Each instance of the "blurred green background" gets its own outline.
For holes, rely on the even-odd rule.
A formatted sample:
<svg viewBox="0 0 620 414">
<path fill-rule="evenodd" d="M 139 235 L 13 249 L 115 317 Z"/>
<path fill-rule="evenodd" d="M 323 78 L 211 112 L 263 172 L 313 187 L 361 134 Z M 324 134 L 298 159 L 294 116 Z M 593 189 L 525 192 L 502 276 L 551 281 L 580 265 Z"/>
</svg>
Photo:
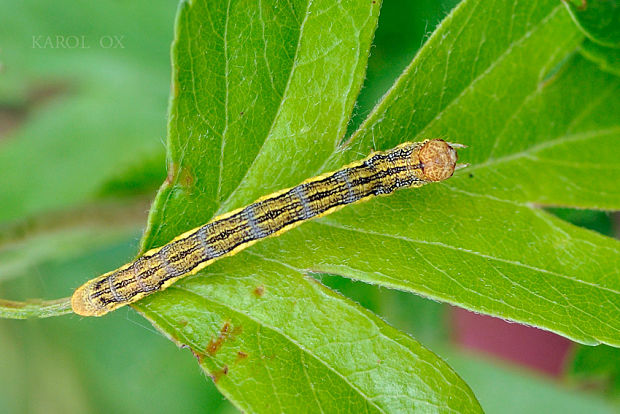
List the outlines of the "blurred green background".
<svg viewBox="0 0 620 414">
<path fill-rule="evenodd" d="M 158 2 L 110 0 L 99 4 L 82 0 L 49 2 L 0 0 L 0 231 L 0 299 L 63 298 L 85 280 L 123 264 L 135 254 L 150 202 L 165 175 L 166 110 L 170 79 L 170 49 L 177 3 L 170 0 Z M 177 348 L 128 307 L 101 319 L 67 316 L 45 320 L 12 321 L 0 319 L 0 413 L 107 412 L 236 412 L 199 368 L 190 352 Z M 616 349 L 574 347 L 563 378 L 552 378 L 496 358 L 464 351 L 452 342 L 449 307 L 411 295 L 369 286 L 326 275 L 321 280 L 384 317 L 391 324 L 406 331 L 447 360 L 471 386 L 487 412 L 615 412 L 620 407 L 619 354 Z M 457 4 L 457 0 L 384 1 L 366 78 L 349 130 L 355 129 L 408 63 L 440 20 Z M 607 213 L 558 209 L 553 212 L 565 219 L 608 235 L 614 234 L 612 217 Z"/>
</svg>

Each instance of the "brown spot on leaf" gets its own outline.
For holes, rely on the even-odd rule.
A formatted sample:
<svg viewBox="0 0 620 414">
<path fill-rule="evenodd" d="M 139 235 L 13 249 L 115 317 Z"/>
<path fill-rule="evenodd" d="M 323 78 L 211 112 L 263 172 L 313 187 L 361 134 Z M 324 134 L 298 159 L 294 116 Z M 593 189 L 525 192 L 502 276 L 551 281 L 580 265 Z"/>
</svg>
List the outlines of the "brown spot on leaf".
<svg viewBox="0 0 620 414">
<path fill-rule="evenodd" d="M 246 352 L 242 351 L 238 351 L 237 354 L 237 362 L 241 360 L 245 359 L 249 356 L 248 355 Z"/>
<path fill-rule="evenodd" d="M 224 366 L 220 369 L 213 372 L 211 376 L 211 377 L 215 383 L 216 382 L 223 376 L 227 375 L 229 371 L 229 369 L 227 365 L 222 365 Z"/>
<path fill-rule="evenodd" d="M 253 290 L 253 294 L 257 297 L 261 297 L 264 295 L 265 289 L 263 285 L 259 285 Z"/>
<path fill-rule="evenodd" d="M 190 347 L 189 348 L 190 350 L 194 356 L 198 361 L 199 364 L 201 364 L 205 356 L 203 353 L 196 351 Z"/>
<path fill-rule="evenodd" d="M 186 167 L 182 167 L 184 168 L 181 168 L 179 179 L 179 183 L 183 186 L 188 188 L 193 186 L 195 178 L 189 168 Z"/>
<path fill-rule="evenodd" d="M 234 340 L 234 338 L 242 332 L 242 326 L 233 327 L 227 320 L 220 330 L 219 334 L 216 338 L 212 338 L 209 342 L 205 350 L 209 355 L 214 356 L 220 349 L 225 342 L 229 340 Z"/>
<path fill-rule="evenodd" d="M 182 167 L 175 163 L 169 163 L 168 166 L 168 171 L 167 176 L 165 180 L 165 184 L 169 186 L 172 185 L 179 185 L 186 188 L 192 188 L 195 178 L 190 169 L 186 167 Z"/>
<path fill-rule="evenodd" d="M 24 107 L 16 105 L 15 106 L 5 105 L 0 106 L 0 138 L 8 134 L 12 130 L 16 128 L 20 125 L 27 115 L 27 111 Z"/>
<path fill-rule="evenodd" d="M 230 326 L 230 322 L 225 322 L 220 331 L 220 334 L 216 338 L 212 338 L 209 342 L 206 348 L 206 352 L 210 355 L 215 355 L 225 341 L 229 334 Z"/>
<path fill-rule="evenodd" d="M 588 7 L 587 0 L 582 0 L 581 3 L 581 5 L 577 7 L 579 11 L 583 11 L 587 10 Z"/>
</svg>

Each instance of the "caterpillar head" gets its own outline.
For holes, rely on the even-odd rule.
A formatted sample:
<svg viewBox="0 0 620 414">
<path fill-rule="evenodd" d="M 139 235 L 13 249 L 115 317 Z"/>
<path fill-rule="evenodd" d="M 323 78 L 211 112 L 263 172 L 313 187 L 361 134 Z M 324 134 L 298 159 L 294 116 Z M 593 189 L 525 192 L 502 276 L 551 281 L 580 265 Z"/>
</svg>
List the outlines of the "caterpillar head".
<svg viewBox="0 0 620 414">
<path fill-rule="evenodd" d="M 445 180 L 453 175 L 456 166 L 457 158 L 457 154 L 453 147 L 441 139 L 433 139 L 424 142 L 419 151 L 418 156 L 424 180 L 434 182 Z"/>
</svg>

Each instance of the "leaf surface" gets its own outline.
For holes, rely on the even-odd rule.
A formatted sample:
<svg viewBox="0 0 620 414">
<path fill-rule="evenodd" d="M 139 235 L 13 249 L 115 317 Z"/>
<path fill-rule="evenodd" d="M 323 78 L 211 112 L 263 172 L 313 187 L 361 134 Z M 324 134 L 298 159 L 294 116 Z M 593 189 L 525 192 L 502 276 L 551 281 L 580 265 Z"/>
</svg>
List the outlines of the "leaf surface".
<svg viewBox="0 0 620 414">
<path fill-rule="evenodd" d="M 620 3 L 616 0 L 564 0 L 566 6 L 578 27 L 594 42 L 604 46 L 617 48 L 620 47 Z"/>
<path fill-rule="evenodd" d="M 190 348 L 221 391 L 241 409 L 257 412 L 345 412 L 465 411 L 477 409 L 478 404 L 468 387 L 443 361 L 408 336 L 387 325 L 379 318 L 318 283 L 298 270 L 243 252 L 235 263 L 215 263 L 209 273 L 209 284 L 201 277 L 191 278 L 170 288 L 167 295 L 156 295 L 154 299 L 140 303 L 139 309 L 176 342 Z"/>
<path fill-rule="evenodd" d="M 477 20 L 484 11 L 479 3 L 463 2 L 442 25 L 351 140 L 348 150 L 336 154 L 329 165 L 341 165 L 372 147 L 389 148 L 408 136 L 413 140 L 439 136 L 471 146 L 460 154 L 471 166 L 444 183 L 375 200 L 338 213 L 257 246 L 253 251 L 266 257 L 278 250 L 277 260 L 298 268 L 338 274 L 372 283 L 407 290 L 473 310 L 548 329 L 583 343 L 620 345 L 620 270 L 619 265 L 620 243 L 566 223 L 538 209 L 536 205 L 559 205 L 616 210 L 620 205 L 620 170 L 619 79 L 598 70 L 594 65 L 573 54 L 582 37 L 561 5 L 551 1 L 541 3 L 534 14 L 497 13 L 497 27 L 486 26 Z M 450 37 L 453 26 L 461 28 L 456 37 Z M 525 5 L 517 2 L 514 11 L 524 10 Z M 470 74 L 462 74 L 463 67 L 474 68 Z M 508 26 L 512 38 L 502 36 Z M 443 62 L 443 71 L 435 69 Z"/>
<path fill-rule="evenodd" d="M 298 183 L 320 169 L 342 139 L 361 84 L 379 10 L 378 2 L 358 2 L 298 1 L 275 8 L 263 4 L 196 1 L 180 5 L 173 55 L 175 72 L 169 129 L 170 174 L 154 205 L 142 248 L 163 244 L 181 232 L 208 221 L 214 214 L 248 203 L 265 193 Z M 220 389 L 240 409 L 259 412 L 324 411 L 385 412 L 416 409 L 431 411 L 478 411 L 480 407 L 466 384 L 439 358 L 358 305 L 318 284 L 301 271 L 246 252 L 217 264 L 134 306 L 175 342 L 189 347 Z"/>
<path fill-rule="evenodd" d="M 617 76 L 620 76 L 620 48 L 614 48 L 603 46 L 587 39 L 586 38 L 581 46 L 580 51 L 582 55 L 598 65 L 601 70 L 611 73 Z"/>
<path fill-rule="evenodd" d="M 366 58 L 378 12 L 377 5 L 296 2 L 288 8 L 194 2 L 181 4 L 173 53 L 175 72 L 169 129 L 169 176 L 154 205 L 142 249 L 163 244 L 184 231 L 205 223 L 216 214 L 250 203 L 258 197 L 366 155 L 372 149 L 386 149 L 404 141 L 440 137 L 471 146 L 459 154 L 472 165 L 447 182 L 370 201 L 304 225 L 280 237 L 260 242 L 248 251 L 215 264 L 162 293 L 141 301 L 134 306 L 177 343 L 189 346 L 226 396 L 242 409 L 280 412 L 292 410 L 292 395 L 302 395 L 315 409 L 334 410 L 323 398 L 334 386 L 350 408 L 389 411 L 406 407 L 459 411 L 480 409 L 467 388 L 443 362 L 347 300 L 307 279 L 306 272 L 330 273 L 413 292 L 477 311 L 549 329 L 581 342 L 620 345 L 619 266 L 620 243 L 566 223 L 537 208 L 543 204 L 617 210 L 620 204 L 619 169 L 618 80 L 574 53 L 583 39 L 562 3 L 546 0 L 533 9 L 528 2 L 463 2 L 450 14 L 356 133 L 339 147 L 363 76 Z M 429 363 L 438 369 L 419 381 L 414 377 Z M 401 378 L 395 366 L 404 367 L 402 388 L 392 387 Z M 362 332 L 383 332 L 371 339 L 355 331 L 357 325 Z"/>
</svg>

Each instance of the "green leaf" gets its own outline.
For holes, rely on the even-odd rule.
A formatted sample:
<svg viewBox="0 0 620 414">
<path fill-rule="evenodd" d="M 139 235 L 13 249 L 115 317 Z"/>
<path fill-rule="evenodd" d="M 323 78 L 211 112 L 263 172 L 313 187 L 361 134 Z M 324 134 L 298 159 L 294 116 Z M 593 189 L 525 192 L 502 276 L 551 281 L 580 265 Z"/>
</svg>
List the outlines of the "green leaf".
<svg viewBox="0 0 620 414">
<path fill-rule="evenodd" d="M 275 8 L 262 4 L 194 1 L 180 4 L 173 50 L 174 81 L 169 128 L 169 177 L 156 198 L 142 248 L 163 244 L 183 231 L 208 221 L 213 215 L 247 203 L 268 192 L 296 184 L 321 169 L 325 160 L 335 151 L 344 134 L 361 84 L 379 9 L 377 2 L 335 4 L 327 1 L 298 1 Z M 137 309 L 174 341 L 190 348 L 220 389 L 236 406 L 249 411 L 286 412 L 300 409 L 301 400 L 308 411 L 405 411 L 417 408 L 430 411 L 480 411 L 472 392 L 441 359 L 359 306 L 308 278 L 303 270 L 291 268 L 246 252 L 231 260 L 219 263 L 165 291 L 135 304 Z"/>
<path fill-rule="evenodd" d="M 447 18 L 347 144 L 339 147 L 360 85 L 378 9 L 370 4 L 332 7 L 316 2 L 269 10 L 259 5 L 182 3 L 173 54 L 175 72 L 169 129 L 169 176 L 153 207 L 143 249 L 164 244 L 176 235 L 226 211 L 367 154 L 372 148 L 389 148 L 401 142 L 439 136 L 471 146 L 460 154 L 471 166 L 447 182 L 370 201 L 308 224 L 277 238 L 258 243 L 248 251 L 219 263 L 134 306 L 177 343 L 189 346 L 226 396 L 244 410 L 292 411 L 291 395 L 302 396 L 317 409 L 333 408 L 323 399 L 327 388 L 337 387 L 347 403 L 388 411 L 405 407 L 471 410 L 479 409 L 467 388 L 443 362 L 347 300 L 303 277 L 307 272 L 330 273 L 413 292 L 477 311 L 549 329 L 581 342 L 620 345 L 619 268 L 620 243 L 566 223 L 537 208 L 539 204 L 614 209 L 620 207 L 619 118 L 620 81 L 574 53 L 583 38 L 561 3 L 546 0 L 531 8 L 528 2 L 463 2 Z M 414 377 L 427 363 L 439 368 L 419 381 Z M 376 333 L 369 352 L 369 339 L 352 327 Z M 413 388 L 394 389 L 400 377 Z M 253 393 L 242 387 L 251 381 Z M 404 345 L 398 353 L 392 343 Z"/>
<path fill-rule="evenodd" d="M 572 226 L 537 209 L 534 204 L 616 209 L 620 206 L 620 168 L 616 154 L 620 153 L 619 81 L 577 56 L 569 58 L 582 39 L 562 6 L 552 1 L 540 3 L 533 14 L 502 13 L 474 2 L 463 2 L 447 19 L 355 135 L 348 150 L 335 155 L 329 165 L 340 165 L 373 147 L 388 148 L 406 138 L 414 140 L 440 135 L 471 146 L 460 153 L 473 165 L 444 184 L 430 186 L 350 208 L 255 247 L 252 251 L 294 267 L 335 274 L 418 293 L 473 310 L 551 330 L 580 342 L 620 345 L 620 312 L 617 305 L 620 291 L 619 242 Z M 494 25 L 482 24 L 486 12 L 495 14 Z M 518 3 L 513 10 L 525 10 L 525 5 Z M 563 68 L 554 69 L 563 60 Z M 458 34 L 450 29 L 459 26 Z"/>
<path fill-rule="evenodd" d="M 581 227 L 595 231 L 606 236 L 613 237 L 614 233 L 613 215 L 609 212 L 593 210 L 551 207 L 544 209 L 563 220 Z"/>
<path fill-rule="evenodd" d="M 616 398 L 620 395 L 620 349 L 602 345 L 595 347 L 589 347 L 581 346 L 576 349 L 572 360 L 569 365 L 568 376 L 573 382 L 582 382 L 588 384 L 590 388 L 597 388 Z"/>
<path fill-rule="evenodd" d="M 600 69 L 620 77 L 620 48 L 612 48 L 603 46 L 589 40 L 590 39 L 585 39 L 580 49 L 580 53 L 585 57 L 598 65 Z"/>
<path fill-rule="evenodd" d="M 620 47 L 620 5 L 617 0 L 563 0 L 575 22 L 585 35 L 593 41 L 601 45 L 609 47 Z"/>
<path fill-rule="evenodd" d="M 225 4 L 182 3 L 177 19 L 177 36 L 172 54 L 175 77 L 169 123 L 170 178 L 158 195 L 159 199 L 142 248 L 172 239 L 180 228 L 191 228 L 202 224 L 217 212 L 223 213 L 273 191 L 296 184 L 320 168 L 323 160 L 332 153 L 343 135 L 363 79 L 369 45 L 379 9 L 378 1 L 362 7 L 332 6 L 302 1 L 281 7 L 230 5 L 231 9 Z M 183 223 L 170 224 L 182 218 Z M 176 202 L 165 202 L 172 197 Z"/>
<path fill-rule="evenodd" d="M 241 409 L 256 412 L 291 412 L 303 407 L 306 412 L 403 412 L 412 410 L 443 411 L 453 410 L 461 412 L 475 409 L 478 404 L 467 386 L 443 361 L 408 336 L 387 325 L 381 319 L 349 301 L 296 270 L 245 252 L 233 263 L 215 263 L 210 270 L 208 283 L 202 278 L 192 278 L 169 289 L 166 295 L 157 295 L 151 300 L 140 302 L 138 309 L 177 343 L 190 348 L 221 391 Z"/>
</svg>

